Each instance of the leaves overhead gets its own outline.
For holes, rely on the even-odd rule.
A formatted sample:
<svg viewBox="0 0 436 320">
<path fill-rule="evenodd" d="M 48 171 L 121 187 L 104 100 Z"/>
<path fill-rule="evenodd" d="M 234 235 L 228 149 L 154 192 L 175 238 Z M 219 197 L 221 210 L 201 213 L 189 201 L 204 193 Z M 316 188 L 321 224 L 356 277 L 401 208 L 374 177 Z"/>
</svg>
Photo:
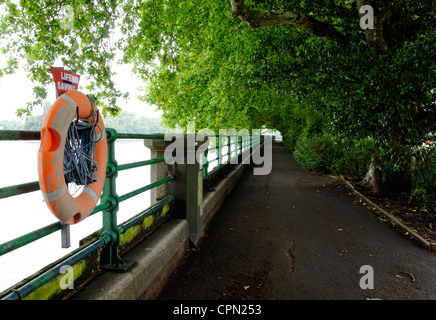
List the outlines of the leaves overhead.
<svg viewBox="0 0 436 320">
<path fill-rule="evenodd" d="M 117 10 L 118 5 L 116 1 L 57 1 L 49 0 L 44 1 L 1 1 L 0 32 L 1 50 L 8 58 L 7 67 L 2 69 L 0 75 L 13 73 L 19 66 L 18 61 L 24 60 L 24 66 L 31 80 L 39 85 L 34 88 L 35 100 L 29 103 L 26 108 L 19 109 L 19 114 L 30 114 L 34 106 L 42 104 L 47 95 L 46 86 L 53 81 L 48 67 L 57 63 L 64 68 L 86 76 L 92 81 L 88 89 L 94 94 L 99 104 L 105 103 L 105 112 L 117 113 L 116 99 L 123 95 L 116 87 L 112 80 L 111 64 L 115 56 L 115 47 L 112 34 L 119 14 Z"/>
<path fill-rule="evenodd" d="M 206 128 L 258 128 L 262 126 L 287 132 L 296 121 L 295 110 L 324 119 L 319 130 L 333 130 L 343 137 L 373 137 L 380 143 L 391 143 L 394 136 L 416 142 L 435 127 L 435 13 L 433 1 L 347 1 L 343 0 L 287 1 L 282 0 L 212 1 L 185 0 L 121 1 L 87 0 L 75 1 L 14 1 L 2 0 L 1 30 L 2 49 L 9 59 L 2 73 L 11 73 L 17 68 L 19 59 L 25 59 L 31 79 L 42 85 L 35 89 L 38 104 L 47 95 L 44 86 L 52 81 L 47 67 L 60 59 L 65 68 L 87 76 L 92 82 L 90 89 L 107 112 L 117 114 L 116 100 L 123 96 L 111 79 L 116 50 L 121 50 L 123 63 L 133 63 L 135 72 L 144 80 L 143 100 L 156 105 L 163 111 L 166 123 L 171 126 L 178 124 L 185 128 L 187 121 L 195 120 L 197 129 Z M 383 40 L 388 48 L 387 52 L 378 52 L 371 42 L 372 32 L 360 29 L 358 4 L 370 4 L 375 8 L 376 22 L 383 22 Z M 297 13 L 302 18 L 292 24 L 277 22 L 274 26 L 250 28 L 242 18 L 234 18 L 234 3 L 243 5 L 248 16 L 264 17 L 279 13 L 286 15 Z M 321 33 L 319 25 L 334 30 L 346 41 L 335 41 Z M 298 121 L 311 122 L 310 117 Z"/>
</svg>

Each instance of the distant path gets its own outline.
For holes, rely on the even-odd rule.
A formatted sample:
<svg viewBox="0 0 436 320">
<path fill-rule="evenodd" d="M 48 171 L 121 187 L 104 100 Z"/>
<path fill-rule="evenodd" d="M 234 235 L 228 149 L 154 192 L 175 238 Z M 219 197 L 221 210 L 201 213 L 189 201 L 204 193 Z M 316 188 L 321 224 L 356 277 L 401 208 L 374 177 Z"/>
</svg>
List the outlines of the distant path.
<svg viewBox="0 0 436 320">
<path fill-rule="evenodd" d="M 252 168 L 247 168 L 241 180 L 219 212 L 215 216 L 199 249 L 190 251 L 184 263 L 172 277 L 171 281 L 159 299 L 211 299 L 364 299 L 368 298 L 391 299 L 436 299 L 436 259 L 428 252 L 372 217 L 367 209 L 355 206 L 343 187 L 338 187 L 332 178 L 306 173 L 280 144 L 275 143 L 273 149 L 273 170 L 269 176 L 254 176 Z M 374 289 L 361 290 L 359 282 L 364 275 L 358 272 L 363 265 L 370 265 L 374 271 Z"/>
</svg>

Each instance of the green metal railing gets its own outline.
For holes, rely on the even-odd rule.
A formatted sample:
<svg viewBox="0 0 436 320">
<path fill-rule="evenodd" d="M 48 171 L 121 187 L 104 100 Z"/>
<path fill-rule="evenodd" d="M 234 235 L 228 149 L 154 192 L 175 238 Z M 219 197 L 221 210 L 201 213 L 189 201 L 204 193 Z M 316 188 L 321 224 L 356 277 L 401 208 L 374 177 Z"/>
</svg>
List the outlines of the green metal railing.
<svg viewBox="0 0 436 320">
<path fill-rule="evenodd" d="M 106 178 L 100 202 L 91 213 L 90 216 L 102 211 L 102 226 L 97 238 L 68 256 L 60 262 L 24 284 L 17 289 L 12 289 L 2 300 L 16 300 L 24 298 L 51 280 L 58 276 L 63 265 L 72 265 L 79 262 L 92 253 L 101 250 L 99 266 L 104 269 L 125 271 L 132 266 L 133 261 L 125 261 L 119 254 L 121 236 L 138 223 L 167 205 L 174 202 L 175 198 L 170 195 L 127 221 L 119 225 L 117 221 L 117 214 L 120 203 L 172 180 L 174 176 L 170 175 L 122 195 L 118 197 L 116 189 L 116 181 L 119 171 L 131 169 L 150 165 L 165 162 L 164 157 L 118 165 L 115 155 L 115 141 L 122 139 L 159 139 L 164 140 L 165 134 L 137 134 L 119 133 L 113 129 L 107 128 L 106 132 L 108 148 L 108 160 L 106 172 Z M 257 135 L 230 135 L 228 136 L 209 136 L 210 140 L 215 140 L 216 144 L 206 149 L 204 153 L 203 170 L 204 186 L 208 189 L 211 184 L 216 181 L 225 173 L 236 158 L 240 159 L 246 153 L 251 154 L 252 150 L 263 142 L 263 136 Z M 65 228 L 65 224 L 58 221 L 9 241 L 0 245 L 0 256 L 15 250 Z M 26 183 L 0 188 L 0 199 L 24 194 L 40 190 L 39 181 Z M 32 131 L 16 131 L 0 130 L 0 140 L 40 140 L 40 132 Z M 212 160 L 207 158 L 211 153 L 217 154 Z M 212 170 L 208 170 L 213 163 L 217 163 Z"/>
<path fill-rule="evenodd" d="M 127 270 L 133 262 L 123 260 L 119 255 L 120 234 L 125 233 L 128 229 L 154 212 L 175 200 L 173 196 L 168 196 L 132 219 L 119 226 L 117 222 L 117 214 L 120 203 L 169 181 L 173 178 L 169 176 L 120 196 L 116 192 L 116 180 L 119 171 L 165 162 L 165 157 L 119 165 L 115 157 L 115 140 L 120 139 L 164 139 L 164 135 L 118 133 L 115 129 L 106 129 L 108 149 L 108 162 L 106 172 L 106 178 L 100 202 L 89 215 L 93 215 L 99 212 L 103 212 L 103 225 L 101 229 L 99 238 L 41 275 L 19 288 L 14 290 L 2 299 L 9 299 L 14 300 L 23 298 L 58 275 L 61 265 L 76 263 L 91 253 L 102 248 L 100 261 L 102 268 L 121 270 Z M 56 222 L 16 238 L 0 245 L 0 256 L 1 256 L 60 230 L 64 227 L 62 222 Z M 0 188 L 0 199 L 32 192 L 39 190 L 39 181 Z M 0 140 L 40 140 L 40 132 L 28 131 L 15 131 L 1 130 L 0 135 Z"/>
<path fill-rule="evenodd" d="M 225 171 L 235 158 L 240 159 L 245 152 L 251 151 L 255 147 L 263 142 L 265 136 L 259 135 L 208 135 L 208 139 L 217 143 L 212 143 L 212 146 L 207 148 L 204 152 L 203 169 L 203 176 L 204 186 L 206 190 L 210 188 L 212 183 L 211 178 L 216 175 L 219 175 Z M 216 157 L 209 159 L 209 154 L 212 152 L 216 153 Z M 216 162 L 216 166 L 209 171 L 210 164 Z M 226 148 L 225 152 L 222 150 Z"/>
</svg>

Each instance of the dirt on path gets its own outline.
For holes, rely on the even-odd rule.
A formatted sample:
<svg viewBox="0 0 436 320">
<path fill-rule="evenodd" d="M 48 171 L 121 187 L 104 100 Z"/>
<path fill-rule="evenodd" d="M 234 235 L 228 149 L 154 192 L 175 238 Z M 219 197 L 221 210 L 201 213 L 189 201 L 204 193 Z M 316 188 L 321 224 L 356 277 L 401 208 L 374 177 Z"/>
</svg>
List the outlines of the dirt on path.
<svg viewBox="0 0 436 320">
<path fill-rule="evenodd" d="M 367 209 L 354 203 L 355 199 L 344 185 L 329 177 L 308 173 L 300 167 L 282 145 L 275 143 L 273 147 L 273 170 L 269 176 L 254 176 L 252 168 L 248 167 L 240 181 L 222 207 L 212 220 L 199 247 L 189 249 L 184 259 L 157 300 L 276 300 L 323 300 L 378 299 L 389 300 L 402 299 L 427 300 L 436 298 L 436 260 L 433 255 L 412 241 L 404 238 L 386 224 L 374 218 Z M 367 265 L 373 272 L 374 289 L 361 289 L 362 277 L 369 275 L 363 271 Z"/>
</svg>

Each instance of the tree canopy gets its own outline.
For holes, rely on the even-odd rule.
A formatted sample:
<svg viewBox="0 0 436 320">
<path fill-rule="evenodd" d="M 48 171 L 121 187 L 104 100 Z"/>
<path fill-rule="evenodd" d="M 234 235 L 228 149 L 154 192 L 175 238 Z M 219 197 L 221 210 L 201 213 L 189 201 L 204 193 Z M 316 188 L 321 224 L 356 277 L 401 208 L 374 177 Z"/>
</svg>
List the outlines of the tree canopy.
<svg viewBox="0 0 436 320">
<path fill-rule="evenodd" d="M 332 134 L 339 139 L 346 140 L 371 138 L 374 142 L 373 178 L 385 163 L 396 169 L 405 167 L 411 148 L 421 143 L 427 133 L 436 131 L 435 87 L 436 53 L 436 17 L 434 0 L 413 1 L 409 0 L 315 0 L 311 1 L 257 0 L 155 0 L 151 1 L 117 0 L 1 0 L 0 32 L 3 52 L 8 56 L 8 65 L 1 70 L 1 74 L 14 72 L 20 59 L 24 59 L 31 79 L 42 85 L 35 88 L 35 104 L 46 96 L 45 85 L 51 81 L 49 66 L 60 60 L 66 69 L 82 74 L 92 81 L 90 89 L 105 112 L 115 115 L 119 112 L 116 101 L 123 96 L 112 79 L 111 65 L 115 62 L 117 49 L 122 52 L 122 63 L 133 63 L 135 72 L 145 81 L 143 99 L 161 109 L 166 125 L 186 127 L 187 121 L 195 120 L 196 128 L 267 128 L 280 130 L 291 146 L 301 135 Z M 366 13 L 360 9 L 365 6 L 373 8 L 374 28 L 362 28 L 360 22 Z M 33 108 L 29 103 L 27 112 Z"/>
</svg>

